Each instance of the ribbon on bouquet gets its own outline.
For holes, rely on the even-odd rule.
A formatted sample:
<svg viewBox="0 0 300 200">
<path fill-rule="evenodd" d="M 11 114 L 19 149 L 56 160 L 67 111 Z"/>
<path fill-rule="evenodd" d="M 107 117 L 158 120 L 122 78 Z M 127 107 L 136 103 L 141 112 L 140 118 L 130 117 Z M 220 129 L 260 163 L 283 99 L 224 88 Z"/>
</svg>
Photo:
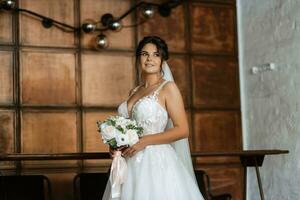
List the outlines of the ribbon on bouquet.
<svg viewBox="0 0 300 200">
<path fill-rule="evenodd" d="M 121 196 L 121 185 L 124 183 L 127 176 L 127 164 L 125 158 L 121 156 L 121 151 L 116 151 L 113 158 L 110 175 L 109 179 L 111 184 L 111 192 L 112 198 L 117 198 Z"/>
</svg>

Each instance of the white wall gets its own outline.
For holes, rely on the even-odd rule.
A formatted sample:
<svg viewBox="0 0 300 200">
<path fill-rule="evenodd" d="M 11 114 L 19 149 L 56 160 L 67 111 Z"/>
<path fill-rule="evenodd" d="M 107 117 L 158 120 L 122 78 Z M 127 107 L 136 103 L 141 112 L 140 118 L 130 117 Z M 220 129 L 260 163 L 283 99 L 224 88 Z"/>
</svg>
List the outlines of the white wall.
<svg viewBox="0 0 300 200">
<path fill-rule="evenodd" d="M 266 200 L 300 200 L 300 0 L 237 0 L 238 24 L 239 49 L 242 113 L 244 149 L 288 149 L 291 153 L 283 155 L 279 155 L 267 156 L 263 165 L 260 169 Z M 255 172 L 255 168 L 248 169 L 247 192 L 247 200 L 253 200 L 260 199 Z M 251 70 L 253 66 L 259 66 L 270 62 L 275 64 L 276 70 L 272 71 L 267 70 L 256 74 L 252 74 Z"/>
</svg>

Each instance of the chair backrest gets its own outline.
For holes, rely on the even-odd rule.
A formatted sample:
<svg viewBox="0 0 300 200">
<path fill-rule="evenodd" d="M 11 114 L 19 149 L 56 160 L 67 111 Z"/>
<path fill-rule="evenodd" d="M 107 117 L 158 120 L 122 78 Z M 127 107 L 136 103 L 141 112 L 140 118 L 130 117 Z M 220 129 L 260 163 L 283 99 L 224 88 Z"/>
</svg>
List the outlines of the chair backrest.
<svg viewBox="0 0 300 200">
<path fill-rule="evenodd" d="M 74 195 L 76 200 L 97 200 L 101 199 L 104 192 L 109 177 L 109 173 L 81 173 L 76 175 L 73 181 Z"/>
<path fill-rule="evenodd" d="M 199 188 L 205 200 L 209 200 L 207 199 L 214 200 L 231 200 L 232 198 L 231 194 L 227 193 L 220 194 L 216 195 L 214 195 L 211 191 L 210 179 L 208 175 L 205 171 L 201 170 L 196 170 L 195 173 Z"/>
<path fill-rule="evenodd" d="M 14 200 L 18 199 L 27 200 L 50 200 L 51 198 L 51 189 L 50 182 L 48 178 L 42 175 L 13 175 L 11 176 L 0 176 L 0 199 L 3 200 Z M 45 188 L 47 188 L 47 196 L 45 193 Z M 47 183 L 47 187 L 45 187 L 45 183 Z"/>
<path fill-rule="evenodd" d="M 195 170 L 195 174 L 199 189 L 202 194 L 202 196 L 203 196 L 205 200 L 208 200 L 208 190 L 207 173 L 206 175 L 205 171 L 201 170 Z"/>
</svg>

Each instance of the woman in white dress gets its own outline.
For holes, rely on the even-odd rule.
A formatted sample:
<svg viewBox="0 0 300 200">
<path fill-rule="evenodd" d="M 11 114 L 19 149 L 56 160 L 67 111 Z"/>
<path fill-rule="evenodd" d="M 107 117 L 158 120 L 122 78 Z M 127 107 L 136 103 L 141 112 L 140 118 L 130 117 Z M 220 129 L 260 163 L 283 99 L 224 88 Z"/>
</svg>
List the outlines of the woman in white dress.
<svg viewBox="0 0 300 200">
<path fill-rule="evenodd" d="M 120 115 L 129 118 L 135 119 L 144 129 L 143 135 L 140 139 L 138 143 L 122 151 L 122 155 L 126 158 L 128 168 L 127 177 L 123 184 L 120 197 L 113 199 L 120 200 L 204 200 L 198 188 L 196 180 L 193 172 L 187 138 L 189 134 L 188 123 L 182 98 L 179 90 L 176 85 L 172 80 L 172 76 L 166 62 L 168 58 L 168 48 L 165 42 L 161 38 L 154 36 L 149 36 L 141 40 L 136 51 L 137 63 L 141 72 L 141 76 L 142 84 L 131 91 L 128 99 L 119 106 L 118 110 Z M 102 200 L 112 200 L 109 180 Z M 171 122 L 173 123 L 170 127 Z"/>
</svg>

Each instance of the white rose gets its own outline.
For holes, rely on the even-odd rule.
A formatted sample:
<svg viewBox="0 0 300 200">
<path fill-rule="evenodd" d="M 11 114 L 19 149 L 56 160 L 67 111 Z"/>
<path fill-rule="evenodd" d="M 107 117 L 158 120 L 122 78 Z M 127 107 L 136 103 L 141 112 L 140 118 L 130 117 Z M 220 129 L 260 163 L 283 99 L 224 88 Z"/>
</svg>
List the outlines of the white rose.
<svg viewBox="0 0 300 200">
<path fill-rule="evenodd" d="M 100 126 L 100 129 L 103 130 L 108 126 L 106 123 L 102 123 Z"/>
<path fill-rule="evenodd" d="M 120 131 L 115 128 L 116 127 L 105 125 L 107 126 L 103 126 L 104 128 L 102 129 L 102 124 L 101 126 L 101 130 L 102 138 L 107 141 L 112 139 L 116 137 L 116 135 L 121 134 Z"/>
<path fill-rule="evenodd" d="M 129 129 L 131 130 L 126 131 L 127 136 L 128 134 L 129 142 L 129 146 L 131 146 L 135 144 L 139 141 L 139 138 L 137 133 L 136 130 Z"/>
<path fill-rule="evenodd" d="M 123 127 L 124 126 L 125 128 L 126 124 L 126 119 L 124 118 L 120 118 L 116 121 L 116 125 L 119 126 Z"/>
<path fill-rule="evenodd" d="M 117 134 L 115 138 L 116 138 L 117 145 L 118 147 L 128 145 L 129 143 L 129 139 L 127 134 L 123 134 L 119 133 L 121 134 Z"/>
<path fill-rule="evenodd" d="M 129 120 L 131 119 L 126 119 L 126 125 L 134 124 L 135 121 Z"/>
</svg>

